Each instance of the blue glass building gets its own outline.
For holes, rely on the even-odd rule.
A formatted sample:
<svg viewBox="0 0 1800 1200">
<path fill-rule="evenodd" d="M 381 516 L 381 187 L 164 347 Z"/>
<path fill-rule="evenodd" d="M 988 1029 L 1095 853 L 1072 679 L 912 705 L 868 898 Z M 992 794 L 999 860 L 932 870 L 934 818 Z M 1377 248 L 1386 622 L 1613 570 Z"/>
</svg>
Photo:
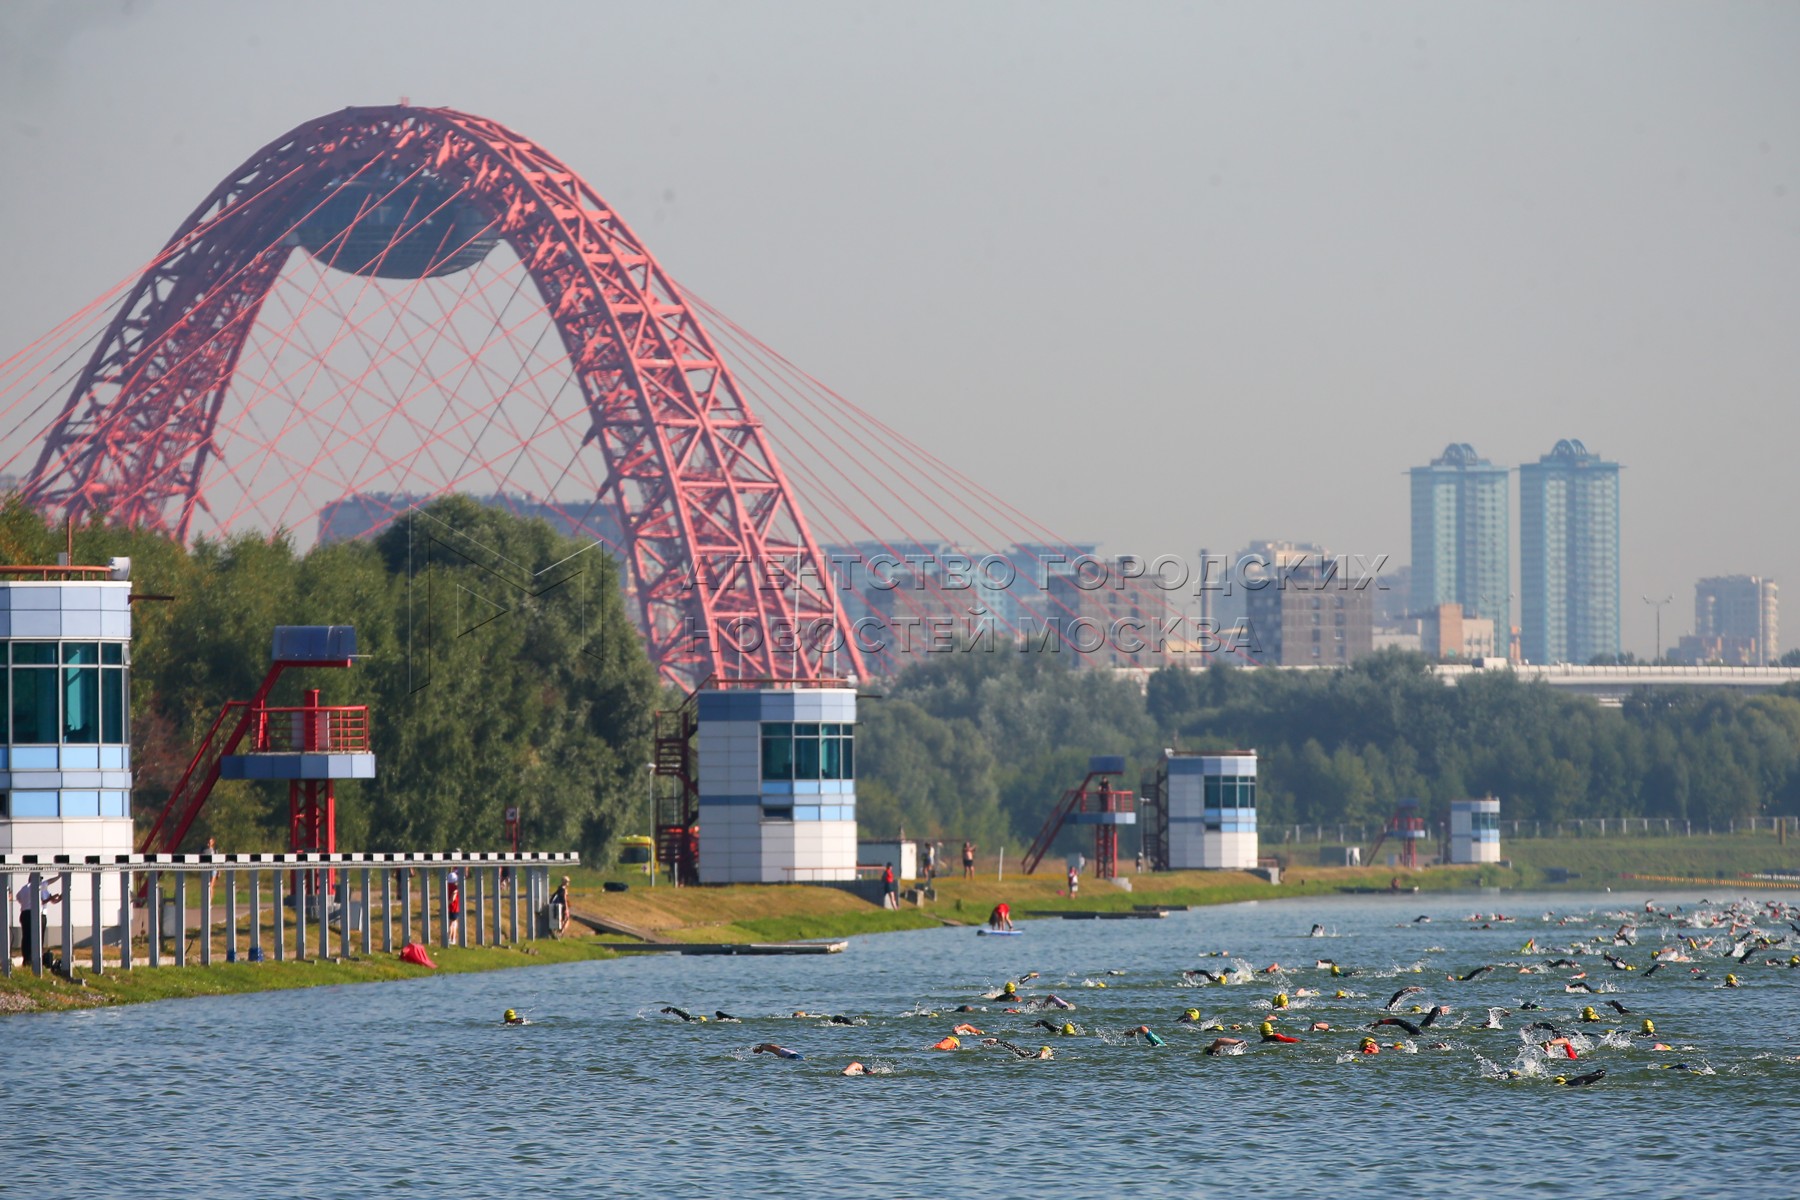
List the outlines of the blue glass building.
<svg viewBox="0 0 1800 1200">
<path fill-rule="evenodd" d="M 1565 438 L 1536 462 L 1520 466 L 1521 516 L 1521 650 L 1526 661 L 1539 664 L 1586 663 L 1595 657 L 1620 653 L 1620 466 L 1589 451 L 1580 441 Z"/>
<path fill-rule="evenodd" d="M 1511 631 L 1510 495 L 1509 470 L 1477 455 L 1470 443 L 1451 444 L 1427 466 L 1411 468 L 1411 612 L 1424 616 L 1445 604 L 1460 604 L 1464 615 L 1493 621 L 1497 647 L 1504 647 Z"/>
</svg>

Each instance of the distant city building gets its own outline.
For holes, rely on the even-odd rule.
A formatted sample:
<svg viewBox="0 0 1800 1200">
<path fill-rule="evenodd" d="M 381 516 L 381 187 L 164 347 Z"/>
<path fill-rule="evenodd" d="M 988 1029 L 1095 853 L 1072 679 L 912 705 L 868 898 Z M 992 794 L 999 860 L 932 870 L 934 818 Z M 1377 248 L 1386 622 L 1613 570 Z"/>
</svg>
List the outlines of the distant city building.
<svg viewBox="0 0 1800 1200">
<path fill-rule="evenodd" d="M 1619 557 L 1620 503 L 1619 464 L 1601 459 L 1576 440 L 1564 439 L 1538 461 L 1520 466 L 1521 558 L 1521 650 L 1526 661 L 1537 664 L 1586 663 L 1598 656 L 1620 653 L 1620 580 Z"/>
<path fill-rule="evenodd" d="M 1273 576 L 1276 570 L 1302 560 L 1321 563 L 1331 556 L 1318 544 L 1275 540 L 1253 540 L 1238 552 L 1224 559 L 1203 547 L 1200 552 L 1205 585 L 1199 588 L 1200 618 L 1217 631 L 1230 630 L 1247 616 L 1247 598 L 1255 584 Z"/>
<path fill-rule="evenodd" d="M 1410 565 L 1382 569 L 1372 600 L 1372 618 L 1377 627 L 1397 625 L 1413 612 L 1412 583 L 1414 572 Z"/>
<path fill-rule="evenodd" d="M 1494 624 L 1490 619 L 1464 616 L 1459 604 L 1447 603 L 1436 607 L 1421 618 L 1420 647 L 1425 654 L 1440 660 L 1476 661 L 1505 654 L 1496 645 Z"/>
<path fill-rule="evenodd" d="M 1307 665 L 1346 666 L 1373 652 L 1372 607 L 1373 587 L 1356 588 L 1356 580 L 1319 566 L 1314 560 L 1302 559 L 1276 569 L 1265 585 L 1248 591 L 1246 616 L 1255 644 L 1250 653 L 1264 665 L 1292 666 Z"/>
<path fill-rule="evenodd" d="M 1757 576 L 1739 575 L 1701 579 L 1696 583 L 1694 635 L 1682 638 L 1669 657 L 1679 662 L 1756 666 L 1772 666 L 1780 656 L 1778 617 L 1778 586 L 1774 580 Z"/>
<path fill-rule="evenodd" d="M 1444 604 L 1457 604 L 1465 617 L 1489 619 L 1498 631 L 1511 628 L 1510 500 L 1509 470 L 1478 456 L 1469 443 L 1450 444 L 1430 465 L 1411 468 L 1411 607 L 1414 615 L 1424 618 Z"/>
</svg>

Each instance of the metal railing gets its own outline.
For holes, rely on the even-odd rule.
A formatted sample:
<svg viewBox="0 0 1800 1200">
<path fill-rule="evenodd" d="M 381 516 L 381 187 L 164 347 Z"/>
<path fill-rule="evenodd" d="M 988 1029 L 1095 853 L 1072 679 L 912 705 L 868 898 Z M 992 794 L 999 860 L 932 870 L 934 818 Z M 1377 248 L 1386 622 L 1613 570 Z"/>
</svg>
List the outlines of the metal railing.
<svg viewBox="0 0 1800 1200">
<path fill-rule="evenodd" d="M 264 706 L 253 713 L 251 753 L 292 752 L 367 753 L 369 749 L 369 710 L 367 706 Z"/>
</svg>

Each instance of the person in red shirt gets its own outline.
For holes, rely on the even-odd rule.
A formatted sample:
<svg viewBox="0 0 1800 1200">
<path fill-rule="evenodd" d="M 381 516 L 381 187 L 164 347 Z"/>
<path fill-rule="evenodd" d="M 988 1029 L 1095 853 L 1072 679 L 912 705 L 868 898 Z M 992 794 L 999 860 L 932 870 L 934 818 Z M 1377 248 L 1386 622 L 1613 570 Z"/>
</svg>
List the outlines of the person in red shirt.
<svg viewBox="0 0 1800 1200">
<path fill-rule="evenodd" d="M 1014 927 L 1010 917 L 1010 907 L 1004 902 L 1000 902 L 995 906 L 988 920 L 988 927 L 999 930 L 1010 930 Z"/>
</svg>

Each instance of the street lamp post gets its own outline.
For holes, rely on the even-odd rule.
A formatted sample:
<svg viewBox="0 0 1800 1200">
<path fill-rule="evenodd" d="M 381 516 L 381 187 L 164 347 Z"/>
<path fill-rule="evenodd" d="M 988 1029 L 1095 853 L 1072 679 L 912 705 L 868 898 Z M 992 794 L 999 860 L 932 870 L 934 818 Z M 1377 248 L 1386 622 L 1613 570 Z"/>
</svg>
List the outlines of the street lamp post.
<svg viewBox="0 0 1800 1200">
<path fill-rule="evenodd" d="M 1662 646 L 1660 628 L 1660 620 L 1662 608 L 1673 601 L 1673 595 L 1667 596 L 1660 600 L 1653 599 L 1647 595 L 1643 595 L 1643 599 L 1645 603 L 1654 607 L 1656 616 L 1656 656 L 1652 663 L 1660 663 L 1662 656 Z"/>
</svg>

